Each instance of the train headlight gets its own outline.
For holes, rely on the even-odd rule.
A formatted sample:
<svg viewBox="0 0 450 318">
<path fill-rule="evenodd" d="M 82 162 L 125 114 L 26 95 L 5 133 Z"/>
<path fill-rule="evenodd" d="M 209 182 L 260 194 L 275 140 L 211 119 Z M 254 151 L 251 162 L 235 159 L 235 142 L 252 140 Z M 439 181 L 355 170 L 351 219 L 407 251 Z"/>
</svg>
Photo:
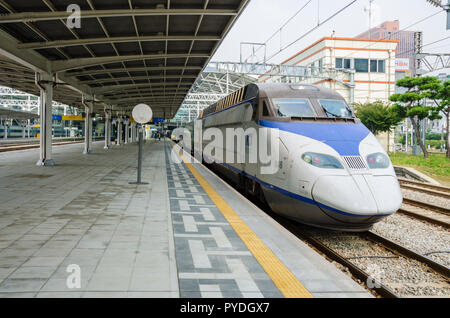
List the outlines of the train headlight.
<svg viewBox="0 0 450 318">
<path fill-rule="evenodd" d="M 342 165 L 339 161 L 339 160 L 332 156 L 323 154 L 315 153 L 306 153 L 302 155 L 302 159 L 309 164 L 319 168 L 330 169 L 345 169 Z"/>
<path fill-rule="evenodd" d="M 369 166 L 370 169 L 384 169 L 389 167 L 390 165 L 390 160 L 387 156 L 382 153 L 376 153 L 368 156 L 367 157 L 367 162 Z"/>
</svg>

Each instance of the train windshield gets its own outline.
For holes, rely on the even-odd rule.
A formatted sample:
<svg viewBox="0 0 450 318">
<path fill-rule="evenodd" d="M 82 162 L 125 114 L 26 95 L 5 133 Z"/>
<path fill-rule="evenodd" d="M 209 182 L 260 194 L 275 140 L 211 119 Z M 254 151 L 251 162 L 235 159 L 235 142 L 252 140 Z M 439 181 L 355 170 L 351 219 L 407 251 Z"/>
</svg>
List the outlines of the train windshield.
<svg viewBox="0 0 450 318">
<path fill-rule="evenodd" d="M 336 100 L 319 100 L 319 102 L 323 108 L 326 113 L 328 117 L 336 118 L 354 118 L 352 111 L 350 109 L 344 101 Z"/>
<path fill-rule="evenodd" d="M 278 117 L 317 117 L 313 110 L 310 103 L 308 99 L 274 99 L 273 101 L 275 108 L 275 112 Z"/>
</svg>

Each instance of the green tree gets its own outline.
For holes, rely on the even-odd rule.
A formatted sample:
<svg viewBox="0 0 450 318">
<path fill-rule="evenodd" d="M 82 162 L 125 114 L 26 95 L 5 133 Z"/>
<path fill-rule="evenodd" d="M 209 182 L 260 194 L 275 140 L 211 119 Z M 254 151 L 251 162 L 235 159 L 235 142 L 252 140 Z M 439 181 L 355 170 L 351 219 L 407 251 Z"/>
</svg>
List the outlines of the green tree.
<svg viewBox="0 0 450 318">
<path fill-rule="evenodd" d="M 447 158 L 450 158 L 450 81 L 445 81 L 441 86 L 436 97 L 436 99 L 440 101 L 440 103 L 436 102 L 439 106 L 440 111 L 445 115 L 447 120 L 446 131 L 446 142 L 447 154 Z"/>
<path fill-rule="evenodd" d="M 379 133 L 388 132 L 394 128 L 401 122 L 403 118 L 397 114 L 397 112 L 392 111 L 389 105 L 381 101 L 377 101 L 372 103 L 355 103 L 355 111 L 357 116 L 361 121 L 374 135 L 378 135 Z"/>
<path fill-rule="evenodd" d="M 439 114 L 442 108 L 439 104 L 432 106 L 427 106 L 424 102 L 428 99 L 436 100 L 441 89 L 442 88 L 441 81 L 434 77 L 419 77 L 415 78 L 407 77 L 397 81 L 397 86 L 408 89 L 405 93 L 391 95 L 390 100 L 395 103 L 391 108 L 392 112 L 396 113 L 399 118 L 409 118 L 412 124 L 414 130 L 417 137 L 417 141 L 423 152 L 425 159 L 429 157 L 428 153 L 422 139 L 420 137 L 420 132 L 419 121 L 427 118 L 431 120 L 434 120 L 442 118 Z"/>
</svg>

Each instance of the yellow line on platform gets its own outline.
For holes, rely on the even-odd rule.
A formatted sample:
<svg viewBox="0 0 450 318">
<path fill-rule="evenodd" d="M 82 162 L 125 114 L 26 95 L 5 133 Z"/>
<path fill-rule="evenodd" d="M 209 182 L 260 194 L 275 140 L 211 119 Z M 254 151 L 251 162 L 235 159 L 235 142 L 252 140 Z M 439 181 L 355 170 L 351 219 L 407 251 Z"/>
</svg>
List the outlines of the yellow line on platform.
<svg viewBox="0 0 450 318">
<path fill-rule="evenodd" d="M 295 276 L 284 264 L 264 243 L 228 204 L 200 174 L 193 165 L 189 163 L 183 155 L 176 151 L 174 146 L 174 149 L 180 156 L 186 165 L 203 188 L 213 202 L 221 212 L 234 230 L 266 272 L 276 286 L 285 298 L 313 298 L 311 294 L 300 282 Z"/>
</svg>

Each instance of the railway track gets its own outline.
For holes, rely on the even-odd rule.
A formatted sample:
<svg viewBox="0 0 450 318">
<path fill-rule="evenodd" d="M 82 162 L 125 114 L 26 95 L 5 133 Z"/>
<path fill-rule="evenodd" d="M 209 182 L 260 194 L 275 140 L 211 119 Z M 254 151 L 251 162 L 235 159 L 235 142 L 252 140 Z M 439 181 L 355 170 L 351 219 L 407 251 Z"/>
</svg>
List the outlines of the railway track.
<svg viewBox="0 0 450 318">
<path fill-rule="evenodd" d="M 403 198 L 403 203 L 413 206 L 421 208 L 445 215 L 450 216 L 450 209 L 445 207 L 432 204 L 420 201 L 407 198 Z"/>
<path fill-rule="evenodd" d="M 428 203 L 421 200 L 412 199 L 410 198 L 404 198 L 403 202 L 404 204 L 398 212 L 399 213 L 437 225 L 441 226 L 447 229 L 450 229 L 450 209 L 443 206 Z M 424 194 L 438 198 L 438 200 L 446 200 L 450 199 L 450 188 L 399 178 L 399 180 L 402 189 Z"/>
<path fill-rule="evenodd" d="M 429 184 L 420 182 L 413 181 L 399 178 L 399 181 L 402 188 L 414 191 L 428 194 L 445 198 L 450 199 L 450 188 L 446 187 Z"/>
<path fill-rule="evenodd" d="M 436 215 L 427 211 L 414 211 L 411 209 L 407 209 L 409 208 L 402 207 L 401 209 L 396 212 L 402 214 L 403 214 L 423 221 L 449 229 L 450 229 L 450 217 L 448 217 L 444 215 Z"/>
<path fill-rule="evenodd" d="M 402 286 L 402 283 L 390 278 L 376 277 L 376 273 L 372 273 L 366 270 L 355 262 L 355 260 L 366 259 L 372 259 L 374 265 L 379 260 L 383 260 L 387 259 L 392 262 L 397 259 L 399 263 L 408 262 L 415 265 L 415 269 L 422 272 L 426 272 L 428 276 L 432 276 L 439 283 L 428 283 L 431 285 L 441 285 L 446 287 L 450 292 L 450 269 L 447 267 L 431 259 L 372 232 L 369 232 L 339 235 L 335 233 L 323 232 L 316 229 L 312 229 L 283 218 L 272 215 L 278 222 L 299 238 L 308 243 L 327 257 L 347 268 L 350 273 L 367 287 L 381 297 L 390 298 L 396 298 L 412 296 L 407 293 L 408 287 Z M 333 239 L 336 235 L 350 246 L 351 244 L 355 247 L 349 249 L 353 250 L 348 254 L 358 254 L 361 245 L 363 241 L 368 241 L 376 244 L 386 251 L 386 255 L 378 255 L 372 256 L 365 255 L 349 256 L 344 253 L 334 246 L 335 240 Z M 330 242 L 322 238 L 330 235 Z M 395 291 L 401 289 L 401 293 Z"/>
<path fill-rule="evenodd" d="M 9 143 L 1 144 L 0 145 L 0 153 L 21 150 L 35 149 L 40 147 L 39 143 L 32 142 L 32 143 L 15 143 L 7 144 Z M 51 145 L 54 146 L 61 146 L 65 145 L 82 143 L 85 141 L 83 140 L 73 140 L 71 141 L 61 141 L 55 142 Z M 92 140 L 95 141 L 97 140 Z"/>
</svg>

